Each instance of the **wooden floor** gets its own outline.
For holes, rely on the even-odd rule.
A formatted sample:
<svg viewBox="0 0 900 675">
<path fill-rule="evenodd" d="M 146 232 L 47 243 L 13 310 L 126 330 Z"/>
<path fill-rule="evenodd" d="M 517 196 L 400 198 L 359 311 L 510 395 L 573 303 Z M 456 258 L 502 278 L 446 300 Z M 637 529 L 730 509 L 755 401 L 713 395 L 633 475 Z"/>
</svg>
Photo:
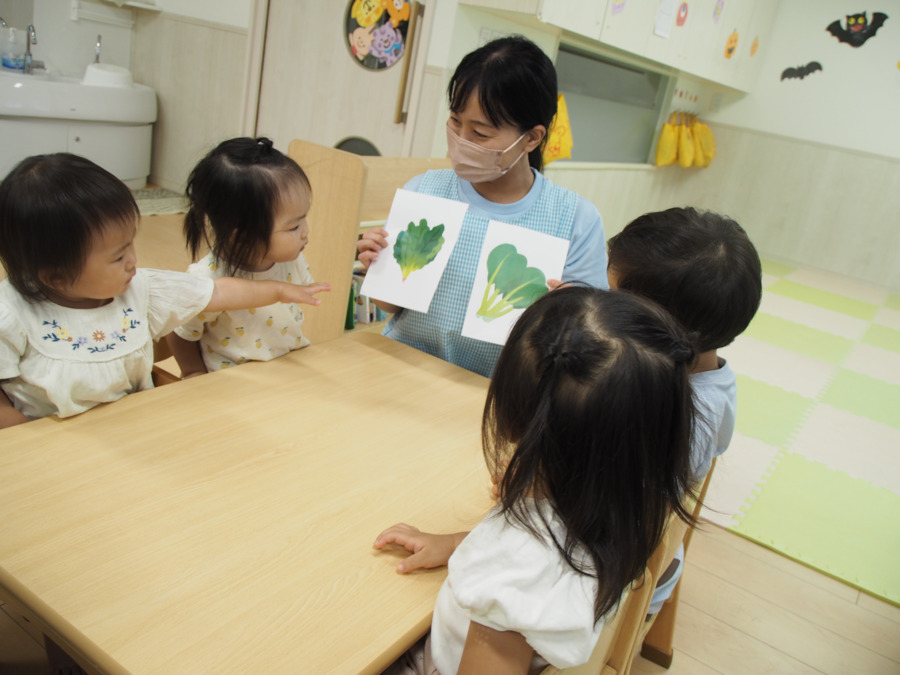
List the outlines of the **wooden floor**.
<svg viewBox="0 0 900 675">
<path fill-rule="evenodd" d="M 694 534 L 687 560 L 676 629 L 674 662 L 668 671 L 638 657 L 631 673 L 636 674 L 703 675 L 709 673 L 775 673 L 900 674 L 900 608 L 867 596 L 850 587 L 710 524 Z M 48 672 L 42 649 L 4 613 L 0 613 L 0 673 L 7 675 L 29 675 Z"/>
<path fill-rule="evenodd" d="M 900 608 L 887 604 L 713 525 L 706 525 L 693 536 L 687 560 L 676 629 L 674 662 L 668 671 L 638 657 L 631 672 L 640 675 L 666 673 L 673 675 L 703 675 L 707 673 L 770 673 L 900 674 Z M 181 216 L 144 217 L 137 239 L 139 265 L 184 270 L 189 262 L 180 234 Z M 0 611 L 0 672 L 4 675 L 28 675 L 48 672 L 42 646 L 35 642 L 4 613 Z"/>
</svg>

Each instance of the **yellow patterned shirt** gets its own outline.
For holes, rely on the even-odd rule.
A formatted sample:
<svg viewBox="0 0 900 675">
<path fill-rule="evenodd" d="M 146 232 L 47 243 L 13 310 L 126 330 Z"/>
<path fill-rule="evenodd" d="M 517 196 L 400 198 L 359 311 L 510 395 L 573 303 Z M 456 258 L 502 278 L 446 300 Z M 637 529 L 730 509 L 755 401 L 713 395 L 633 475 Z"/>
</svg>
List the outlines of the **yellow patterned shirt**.
<svg viewBox="0 0 900 675">
<path fill-rule="evenodd" d="M 202 313 L 175 331 L 178 336 L 190 341 L 200 341 L 203 358 L 209 372 L 241 364 L 247 361 L 267 361 L 308 345 L 310 341 L 302 335 L 303 312 L 297 304 L 276 303 L 272 305 L 246 310 L 232 310 Z M 301 252 L 296 260 L 286 263 L 276 263 L 268 270 L 256 273 L 238 272 L 233 276 L 254 280 L 276 280 L 302 285 L 314 283 L 307 263 Z M 187 269 L 192 274 L 215 279 L 224 276 L 225 267 L 210 254 Z"/>
</svg>

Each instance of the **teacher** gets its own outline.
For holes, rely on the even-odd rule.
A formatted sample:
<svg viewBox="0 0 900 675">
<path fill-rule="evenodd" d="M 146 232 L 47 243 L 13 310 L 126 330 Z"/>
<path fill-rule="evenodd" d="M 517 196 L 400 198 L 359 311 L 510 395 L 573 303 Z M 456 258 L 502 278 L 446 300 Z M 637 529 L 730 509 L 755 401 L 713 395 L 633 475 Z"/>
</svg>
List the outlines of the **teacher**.
<svg viewBox="0 0 900 675">
<path fill-rule="evenodd" d="M 542 151 L 551 122 L 557 110 L 557 79 L 553 63 L 536 44 L 519 35 L 496 39 L 464 57 L 453 74 L 448 89 L 450 113 L 446 130 L 449 155 L 453 169 L 429 171 L 410 180 L 404 189 L 463 202 L 469 205 L 459 237 L 427 312 L 418 312 L 376 300 L 377 305 L 393 315 L 382 334 L 490 378 L 502 346 L 462 336 L 461 332 L 484 237 L 490 220 L 498 220 L 570 241 L 561 281 L 578 282 L 606 289 L 606 245 L 601 217 L 595 205 L 570 190 L 556 185 L 542 175 Z M 387 244 L 387 231 L 381 228 L 368 231 L 357 243 L 359 261 L 367 268 Z"/>
</svg>

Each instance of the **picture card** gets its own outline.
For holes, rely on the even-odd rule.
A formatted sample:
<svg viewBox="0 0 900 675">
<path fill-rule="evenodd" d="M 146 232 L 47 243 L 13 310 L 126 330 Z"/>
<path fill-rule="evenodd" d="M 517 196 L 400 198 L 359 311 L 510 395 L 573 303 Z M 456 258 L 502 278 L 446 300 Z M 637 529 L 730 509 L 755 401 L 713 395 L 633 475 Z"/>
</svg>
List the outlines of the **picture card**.
<svg viewBox="0 0 900 675">
<path fill-rule="evenodd" d="M 364 280 L 361 293 L 372 298 L 417 311 L 427 312 L 436 289 L 460 233 L 464 216 L 469 205 L 458 201 L 397 189 L 385 226 L 388 233 L 388 245 L 370 266 Z"/>
<path fill-rule="evenodd" d="M 561 279 L 570 241 L 499 221 L 491 220 L 482 246 L 476 274 L 464 321 L 462 336 L 503 345 L 512 327 L 527 307 L 548 291 L 546 279 Z"/>
</svg>

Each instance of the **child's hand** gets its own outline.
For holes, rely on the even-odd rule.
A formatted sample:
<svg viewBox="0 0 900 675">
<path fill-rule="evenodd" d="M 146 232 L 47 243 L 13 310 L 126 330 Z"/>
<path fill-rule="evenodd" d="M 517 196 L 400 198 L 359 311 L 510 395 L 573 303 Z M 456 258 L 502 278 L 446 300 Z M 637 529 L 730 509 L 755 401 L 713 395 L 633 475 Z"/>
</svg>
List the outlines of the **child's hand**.
<svg viewBox="0 0 900 675">
<path fill-rule="evenodd" d="M 387 237 L 389 236 L 387 231 L 383 228 L 374 228 L 366 231 L 361 238 L 357 241 L 358 259 L 367 270 L 372 262 L 376 259 L 380 251 L 388 246 Z"/>
<path fill-rule="evenodd" d="M 439 567 L 447 564 L 449 558 L 468 533 L 464 532 L 442 535 L 422 532 L 414 527 L 403 523 L 399 523 L 382 532 L 375 540 L 374 547 L 380 549 L 389 544 L 396 544 L 405 548 L 413 554 L 400 563 L 397 568 L 398 572 L 405 573 L 418 569 Z"/>
<path fill-rule="evenodd" d="M 329 282 L 317 282 L 306 286 L 302 286 L 286 283 L 281 290 L 279 300 L 285 303 L 299 303 L 313 305 L 319 305 L 321 301 L 313 296 L 317 293 L 331 290 Z"/>
</svg>

